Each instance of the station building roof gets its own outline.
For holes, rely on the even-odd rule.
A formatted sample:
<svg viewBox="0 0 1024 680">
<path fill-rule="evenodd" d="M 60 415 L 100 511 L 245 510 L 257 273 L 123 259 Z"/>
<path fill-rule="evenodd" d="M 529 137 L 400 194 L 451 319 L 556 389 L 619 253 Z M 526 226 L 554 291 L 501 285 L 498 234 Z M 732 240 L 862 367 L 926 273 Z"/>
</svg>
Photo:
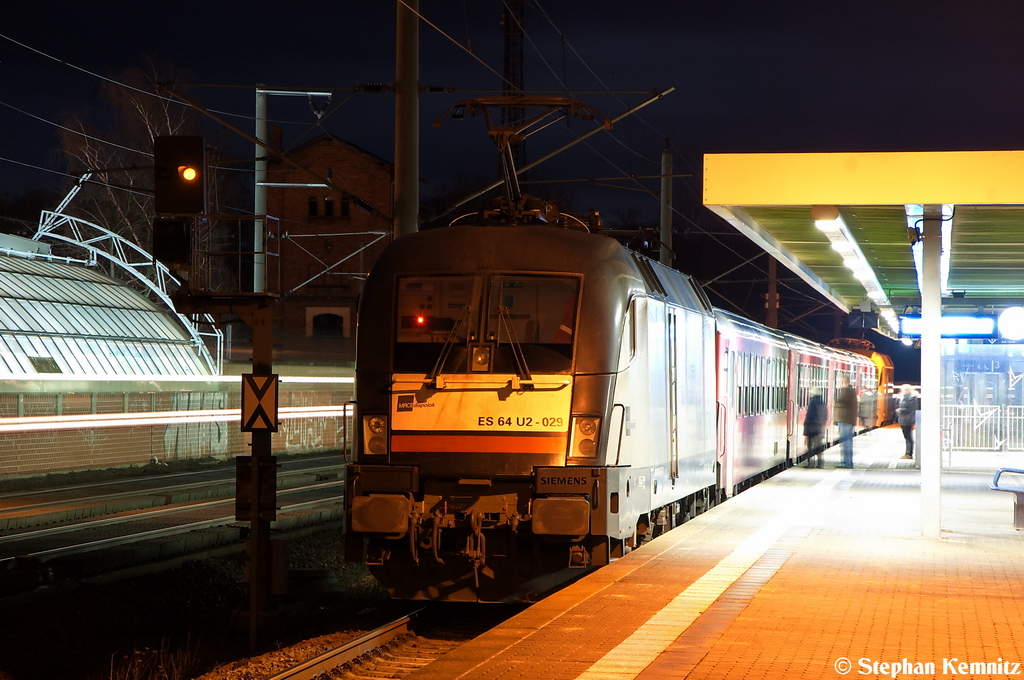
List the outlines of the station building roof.
<svg viewBox="0 0 1024 680">
<path fill-rule="evenodd" d="M 0 374 L 127 375 L 206 375 L 210 373 L 190 336 L 172 313 L 123 283 L 104 274 L 96 268 L 63 263 L 36 256 L 31 258 L 2 254 L 0 258 Z"/>
</svg>

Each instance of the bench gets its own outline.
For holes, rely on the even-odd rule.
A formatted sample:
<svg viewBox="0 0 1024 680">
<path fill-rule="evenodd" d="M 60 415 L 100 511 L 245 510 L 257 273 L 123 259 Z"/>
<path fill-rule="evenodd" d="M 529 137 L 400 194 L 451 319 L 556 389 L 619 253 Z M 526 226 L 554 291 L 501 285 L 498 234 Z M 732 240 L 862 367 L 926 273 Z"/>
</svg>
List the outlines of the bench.
<svg viewBox="0 0 1024 680">
<path fill-rule="evenodd" d="M 1014 526 L 1019 529 L 1024 527 L 1024 487 L 1008 487 L 1000 486 L 1000 477 L 1004 472 L 1024 475 L 1024 469 L 1008 468 L 999 468 L 995 473 L 993 480 L 990 484 L 990 488 L 994 490 L 1013 493 L 1015 497 L 1014 512 Z"/>
</svg>

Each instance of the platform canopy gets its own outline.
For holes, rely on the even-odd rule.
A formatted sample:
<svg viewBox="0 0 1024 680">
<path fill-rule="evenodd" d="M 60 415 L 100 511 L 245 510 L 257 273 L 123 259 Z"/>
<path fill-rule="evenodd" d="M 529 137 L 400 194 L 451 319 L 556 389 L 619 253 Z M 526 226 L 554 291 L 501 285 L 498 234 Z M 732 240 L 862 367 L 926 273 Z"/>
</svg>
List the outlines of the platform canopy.
<svg viewBox="0 0 1024 680">
<path fill-rule="evenodd" d="M 884 312 L 921 304 L 913 248 L 925 206 L 942 209 L 944 256 L 948 274 L 943 287 L 943 308 L 999 308 L 1022 303 L 1024 295 L 1024 151 L 971 151 L 963 152 L 936 152 L 709 154 L 705 156 L 703 202 L 846 312 L 868 297 Z M 835 245 L 837 241 L 850 241 L 854 247 Z M 827 224 L 834 214 L 841 220 Z"/>
</svg>

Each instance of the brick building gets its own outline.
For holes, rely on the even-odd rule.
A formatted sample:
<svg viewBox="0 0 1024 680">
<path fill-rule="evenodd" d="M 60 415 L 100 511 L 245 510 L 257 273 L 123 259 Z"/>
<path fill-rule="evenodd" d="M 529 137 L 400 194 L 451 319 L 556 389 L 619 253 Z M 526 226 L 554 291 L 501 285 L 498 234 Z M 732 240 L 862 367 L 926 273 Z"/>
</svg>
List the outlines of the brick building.
<svg viewBox="0 0 1024 680">
<path fill-rule="evenodd" d="M 390 240 L 392 206 L 393 164 L 331 135 L 322 135 L 286 153 L 291 160 L 325 178 L 348 194 L 322 187 L 268 188 L 268 213 L 279 219 L 283 238 L 280 245 L 282 295 L 275 312 L 275 361 L 303 363 L 348 363 L 354 356 L 355 314 L 364 276 Z M 268 183 L 311 184 L 317 180 L 278 157 L 268 163 Z M 276 149 L 283 149 L 280 127 L 272 130 L 272 140 Z M 365 209 L 368 204 L 384 215 L 373 215 Z"/>
</svg>

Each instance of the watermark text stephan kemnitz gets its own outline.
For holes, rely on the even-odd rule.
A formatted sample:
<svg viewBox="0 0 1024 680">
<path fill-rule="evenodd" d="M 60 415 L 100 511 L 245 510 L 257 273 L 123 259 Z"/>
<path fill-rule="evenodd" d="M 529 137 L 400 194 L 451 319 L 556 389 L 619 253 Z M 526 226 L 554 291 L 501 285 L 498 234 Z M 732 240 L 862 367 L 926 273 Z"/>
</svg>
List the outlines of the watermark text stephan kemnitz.
<svg viewBox="0 0 1024 680">
<path fill-rule="evenodd" d="M 838 675 L 854 674 L 863 676 L 886 677 L 891 678 L 921 676 L 985 676 L 1004 677 L 1024 674 L 1021 663 L 998 658 L 994 661 L 976 661 L 962 660 L 956 657 L 942 659 L 938 661 L 912 661 L 906 658 L 896 661 L 884 661 L 863 657 L 853 661 L 845 657 L 840 657 L 834 661 L 834 669 Z"/>
</svg>

